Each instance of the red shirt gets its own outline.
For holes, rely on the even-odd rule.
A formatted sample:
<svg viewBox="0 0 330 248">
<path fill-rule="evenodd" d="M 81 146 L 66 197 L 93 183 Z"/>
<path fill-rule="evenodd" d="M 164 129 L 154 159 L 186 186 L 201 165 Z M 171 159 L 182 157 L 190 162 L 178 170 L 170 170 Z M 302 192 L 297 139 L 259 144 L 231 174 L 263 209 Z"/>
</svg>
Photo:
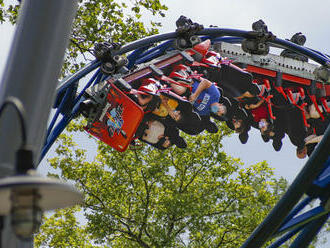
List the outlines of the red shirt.
<svg viewBox="0 0 330 248">
<path fill-rule="evenodd" d="M 263 104 L 257 108 L 253 109 L 251 109 L 251 112 L 254 119 L 254 121 L 258 123 L 261 119 L 269 119 L 269 114 L 268 109 L 266 104 Z"/>
</svg>

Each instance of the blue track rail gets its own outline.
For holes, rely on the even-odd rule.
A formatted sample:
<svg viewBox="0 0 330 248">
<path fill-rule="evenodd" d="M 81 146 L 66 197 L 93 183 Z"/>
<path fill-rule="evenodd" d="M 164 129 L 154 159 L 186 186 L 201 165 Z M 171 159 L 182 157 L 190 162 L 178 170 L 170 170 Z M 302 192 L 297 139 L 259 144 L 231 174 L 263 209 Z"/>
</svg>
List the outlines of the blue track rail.
<svg viewBox="0 0 330 248">
<path fill-rule="evenodd" d="M 330 160 L 329 156 L 330 138 L 330 127 L 328 127 L 323 139 L 311 156 L 304 167 L 289 188 L 285 194 L 265 219 L 256 229 L 246 241 L 241 248 L 255 248 L 263 246 L 266 242 L 275 237 L 283 235 L 270 246 L 272 248 L 279 247 L 298 232 L 299 234 L 291 247 L 307 247 L 322 227 L 329 217 L 329 194 L 325 193 L 330 191 Z M 43 148 L 41 158 L 43 158 L 55 141 L 72 119 L 76 117 L 79 105 L 84 98 L 84 93 L 87 88 L 100 82 L 107 77 L 101 73 L 99 69 L 101 62 L 95 60 L 71 76 L 64 79 L 57 90 L 57 96 L 63 95 L 61 102 L 57 105 L 57 109 L 50 123 L 45 144 Z M 123 46 L 120 50 L 114 52 L 114 55 L 128 54 L 127 58 L 129 62 L 127 66 L 129 69 L 136 65 L 147 62 L 164 54 L 165 51 L 171 49 L 173 45 L 173 41 L 179 37 L 176 32 L 164 34 L 148 37 Z M 243 39 L 249 39 L 254 38 L 249 31 L 245 31 L 232 29 L 210 28 L 206 28 L 195 34 L 203 40 L 208 38 L 214 43 L 220 42 L 237 43 L 241 43 Z M 304 47 L 298 45 L 286 40 L 275 38 L 269 44 L 274 47 L 280 47 L 284 49 L 288 49 L 306 56 L 322 66 L 330 66 L 330 60 L 329 56 L 320 52 Z M 67 100 L 72 98 L 72 89 L 78 82 L 92 72 L 93 74 L 91 78 L 78 94 L 74 96 L 74 100 L 68 105 Z M 321 202 L 319 206 L 303 214 L 299 214 L 311 201 L 317 199 Z M 319 191 L 301 201 L 304 195 L 309 192 L 313 185 Z"/>
</svg>

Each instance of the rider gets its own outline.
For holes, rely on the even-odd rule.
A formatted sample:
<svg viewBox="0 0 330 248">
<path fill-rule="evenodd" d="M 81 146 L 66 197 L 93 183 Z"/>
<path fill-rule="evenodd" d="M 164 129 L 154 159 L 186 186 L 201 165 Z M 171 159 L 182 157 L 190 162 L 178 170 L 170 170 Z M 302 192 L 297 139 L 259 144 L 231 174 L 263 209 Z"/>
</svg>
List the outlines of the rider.
<svg viewBox="0 0 330 248">
<path fill-rule="evenodd" d="M 175 74 L 171 73 L 170 77 L 171 77 L 181 84 L 190 84 L 191 89 L 191 93 L 189 97 L 189 101 L 193 104 L 196 112 L 201 116 L 209 116 L 211 112 L 219 116 L 222 116 L 226 114 L 227 110 L 226 106 L 219 102 L 221 95 L 218 89 L 215 84 L 205 78 L 199 77 L 199 79 L 195 78 L 189 78 L 189 74 L 187 77 L 187 72 L 182 70 L 180 71 L 176 71 Z M 171 84 L 173 91 L 180 95 L 187 95 L 188 88 L 180 85 L 175 84 Z"/>
</svg>

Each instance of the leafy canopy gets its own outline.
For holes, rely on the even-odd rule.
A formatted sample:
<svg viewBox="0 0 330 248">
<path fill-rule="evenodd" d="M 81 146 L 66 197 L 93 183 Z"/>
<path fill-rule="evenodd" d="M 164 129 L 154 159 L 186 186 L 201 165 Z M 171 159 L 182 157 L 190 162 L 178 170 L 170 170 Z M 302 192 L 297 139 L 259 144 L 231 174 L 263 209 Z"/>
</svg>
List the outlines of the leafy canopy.
<svg viewBox="0 0 330 248">
<path fill-rule="evenodd" d="M 134 41 L 138 39 L 158 33 L 158 28 L 161 24 L 155 20 L 159 17 L 164 17 L 167 7 L 159 2 L 160 0 L 138 0 L 133 1 L 123 0 L 79 0 L 77 13 L 73 24 L 69 46 L 67 50 L 62 71 L 63 75 L 67 74 L 71 74 L 84 65 L 86 61 L 82 59 L 83 56 L 86 60 L 95 58 L 87 55 L 92 54 L 92 50 L 96 42 L 111 41 L 123 44 Z M 17 20 L 19 7 L 20 6 L 18 0 L 15 4 L 0 0 L 0 23 L 8 21 L 14 24 Z M 142 18 L 146 16 L 149 18 Z"/>
<path fill-rule="evenodd" d="M 60 137 L 56 151 L 57 156 L 50 160 L 51 167 L 60 168 L 62 178 L 74 182 L 84 194 L 84 203 L 81 209 L 84 219 L 85 225 L 79 225 L 74 213 L 77 212 L 77 208 L 59 211 L 53 216 L 46 218 L 40 232 L 36 238 L 36 247 L 48 246 L 55 247 L 88 247 L 239 247 L 254 229 L 264 218 L 283 192 L 286 186 L 285 179 L 274 179 L 272 171 L 264 161 L 250 167 L 243 168 L 239 160 L 227 156 L 222 149 L 222 139 L 229 134 L 228 128 L 221 124 L 218 134 L 186 137 L 189 146 L 185 149 L 171 148 L 164 151 L 159 151 L 146 145 L 134 150 L 130 149 L 123 153 L 117 152 L 102 143 L 98 144 L 97 156 L 91 161 L 86 161 L 86 150 L 77 147 L 69 134 L 64 134 Z M 78 130 L 78 127 L 72 124 L 68 131 Z"/>
<path fill-rule="evenodd" d="M 63 134 L 59 140 L 56 152 L 57 156 L 49 161 L 54 168 L 60 168 L 62 178 L 74 182 L 84 193 L 85 200 L 83 206 L 59 210 L 53 215 L 45 218 L 42 228 L 35 240 L 36 247 L 162 247 L 238 247 L 262 220 L 286 188 L 286 181 L 282 179 L 274 179 L 272 170 L 264 162 L 242 169 L 239 160 L 228 157 L 222 150 L 221 140 L 230 133 L 222 124 L 220 133 L 210 136 L 186 137 L 189 142 L 188 148 L 184 150 L 172 148 L 161 152 L 144 145 L 141 150 L 129 150 L 124 153 L 119 153 L 100 143 L 98 147 L 97 155 L 93 161 L 86 161 L 86 150 L 76 147 L 70 134 Z M 79 7 L 72 28 L 72 32 L 63 67 L 63 75 L 72 73 L 84 65 L 90 57 L 95 42 L 109 41 L 127 43 L 157 33 L 160 23 L 154 21 L 159 16 L 163 16 L 167 7 L 156 0 L 123 1 L 103 0 L 79 0 Z M 0 23 L 7 21 L 16 24 L 19 4 L 8 3 L 0 0 Z M 67 131 L 77 131 L 78 127 L 73 122 Z M 82 212 L 84 219 L 79 217 Z"/>
</svg>

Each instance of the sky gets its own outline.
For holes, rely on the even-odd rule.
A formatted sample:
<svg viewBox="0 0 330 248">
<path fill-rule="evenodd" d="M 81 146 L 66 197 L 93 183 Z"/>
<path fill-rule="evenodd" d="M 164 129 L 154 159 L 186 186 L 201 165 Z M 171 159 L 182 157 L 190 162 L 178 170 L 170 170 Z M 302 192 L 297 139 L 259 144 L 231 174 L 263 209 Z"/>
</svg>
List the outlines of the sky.
<svg viewBox="0 0 330 248">
<path fill-rule="evenodd" d="M 330 0 L 279 0 L 275 1 L 255 0 L 191 0 L 187 1 L 179 0 L 167 0 L 162 2 L 168 6 L 169 10 L 165 12 L 166 18 L 158 19 L 163 25 L 160 33 L 172 32 L 176 30 L 175 22 L 181 14 L 207 27 L 211 25 L 215 25 L 221 28 L 229 28 L 245 30 L 251 30 L 251 24 L 261 18 L 267 25 L 269 30 L 278 37 L 282 39 L 289 38 L 297 32 L 301 32 L 307 37 L 306 46 L 330 55 L 330 16 L 329 12 L 330 8 Z M 275 175 L 279 177 L 281 176 L 292 182 L 307 160 L 305 159 L 301 160 L 296 158 L 295 152 L 295 148 L 290 142 L 288 138 L 283 139 L 283 146 L 281 152 L 275 152 L 270 142 L 265 144 L 261 138 L 260 133 L 256 130 L 251 130 L 249 139 L 246 145 L 241 144 L 236 134 L 231 137 L 224 140 L 224 150 L 231 156 L 241 158 L 244 163 L 249 164 L 253 164 L 265 160 L 274 168 Z M 9 51 L 14 29 L 7 24 L 0 24 L 0 78 L 2 78 L 2 74 Z M 317 248 L 330 247 L 330 242 L 324 246 L 320 246 Z"/>
<path fill-rule="evenodd" d="M 330 50 L 329 39 L 330 41 L 330 29 L 327 23 L 330 23 L 330 1 L 286 0 L 271 1 L 257 0 L 200 0 L 180 1 L 168 0 L 163 2 L 170 8 L 166 13 L 167 17 L 163 22 L 163 27 L 161 33 L 174 31 L 176 27 L 175 22 L 181 14 L 196 22 L 202 24 L 206 27 L 213 25 L 223 28 L 230 28 L 244 30 L 251 30 L 252 23 L 261 19 L 267 24 L 269 30 L 279 38 L 284 39 L 289 39 L 294 34 L 301 31 L 307 38 L 305 45 L 319 51 L 329 54 Z M 231 135 L 234 137 L 225 139 L 224 144 L 224 150 L 234 157 L 239 157 L 247 164 L 251 164 L 265 160 L 273 167 L 276 176 L 282 176 L 291 182 L 304 165 L 307 159 L 296 159 L 295 148 L 286 137 L 283 141 L 283 145 L 280 152 L 274 152 L 271 142 L 265 144 L 262 140 L 259 131 L 253 129 L 249 134 L 249 139 L 246 145 L 241 144 L 236 134 Z"/>
</svg>

